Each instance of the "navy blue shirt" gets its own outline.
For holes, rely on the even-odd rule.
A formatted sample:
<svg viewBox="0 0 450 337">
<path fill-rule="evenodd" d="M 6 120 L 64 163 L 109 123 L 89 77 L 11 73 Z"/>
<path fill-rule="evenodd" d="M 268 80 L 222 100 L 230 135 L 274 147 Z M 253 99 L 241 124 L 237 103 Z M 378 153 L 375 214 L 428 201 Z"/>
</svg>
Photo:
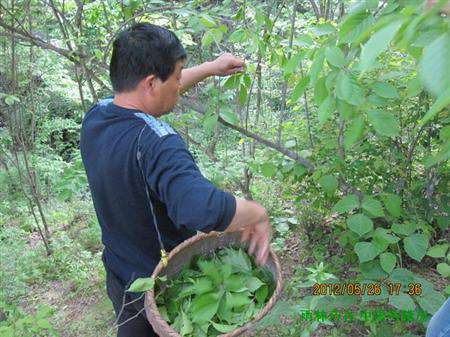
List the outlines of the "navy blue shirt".
<svg viewBox="0 0 450 337">
<path fill-rule="evenodd" d="M 88 180 L 95 210 L 102 232 L 102 241 L 105 247 L 104 256 L 106 267 L 122 280 L 124 285 L 139 277 L 149 277 L 160 258 L 160 249 L 149 203 L 146 196 L 145 183 L 140 171 L 137 158 L 137 145 L 139 134 L 143 173 L 146 177 L 153 206 L 164 246 L 169 251 L 186 239 L 196 234 L 196 231 L 208 232 L 212 230 L 223 231 L 228 227 L 235 213 L 236 201 L 232 195 L 217 188 L 201 174 L 182 138 L 170 125 L 138 110 L 122 108 L 114 104 L 111 98 L 101 101 L 90 109 L 83 119 L 80 138 L 80 149 Z"/>
</svg>

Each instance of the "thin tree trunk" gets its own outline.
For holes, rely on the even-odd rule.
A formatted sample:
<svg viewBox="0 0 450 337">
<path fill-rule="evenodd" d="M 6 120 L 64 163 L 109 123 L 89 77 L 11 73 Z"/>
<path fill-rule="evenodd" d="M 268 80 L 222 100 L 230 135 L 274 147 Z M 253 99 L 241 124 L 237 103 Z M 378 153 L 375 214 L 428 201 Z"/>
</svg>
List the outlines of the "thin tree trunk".
<svg viewBox="0 0 450 337">
<path fill-rule="evenodd" d="M 285 117 L 286 109 L 287 84 L 287 77 L 282 84 L 281 95 L 281 108 L 277 136 L 277 144 L 281 144 L 282 129 L 282 125 L 284 121 Z M 294 36 L 296 16 L 297 0 L 294 0 L 293 10 L 291 17 L 291 28 L 289 40 L 288 55 L 287 59 L 289 60 L 292 55 L 293 36 Z"/>
</svg>

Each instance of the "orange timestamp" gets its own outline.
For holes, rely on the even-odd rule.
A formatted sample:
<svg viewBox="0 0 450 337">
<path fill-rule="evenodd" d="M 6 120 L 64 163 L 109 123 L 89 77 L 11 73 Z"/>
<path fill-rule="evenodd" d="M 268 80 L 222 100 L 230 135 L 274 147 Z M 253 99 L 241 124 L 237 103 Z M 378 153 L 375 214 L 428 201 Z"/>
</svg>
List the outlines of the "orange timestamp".
<svg viewBox="0 0 450 337">
<path fill-rule="evenodd" d="M 364 296 L 362 295 L 373 296 L 380 296 L 385 290 L 389 296 L 394 295 L 400 295 L 402 288 L 402 284 L 400 283 L 387 282 L 383 284 L 375 282 L 373 283 L 358 283 L 350 282 L 348 283 L 315 283 L 312 288 L 312 293 L 314 296 L 325 295 L 333 295 L 338 296 L 349 295 Z M 413 296 L 417 296 L 422 294 L 422 285 L 419 283 L 409 283 L 408 286 L 407 294 Z"/>
</svg>

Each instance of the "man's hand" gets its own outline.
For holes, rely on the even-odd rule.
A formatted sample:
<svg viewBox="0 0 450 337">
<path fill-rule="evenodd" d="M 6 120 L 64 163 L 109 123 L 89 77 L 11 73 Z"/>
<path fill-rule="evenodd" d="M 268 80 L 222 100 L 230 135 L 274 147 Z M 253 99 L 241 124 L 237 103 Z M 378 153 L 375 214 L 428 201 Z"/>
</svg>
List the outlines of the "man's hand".
<svg viewBox="0 0 450 337">
<path fill-rule="evenodd" d="M 271 227 L 267 213 L 264 207 L 253 201 L 249 201 L 244 199 L 236 198 L 236 211 L 232 221 L 228 228 L 227 227 L 226 232 L 241 231 L 241 242 L 245 242 L 249 241 L 249 254 L 253 254 L 256 253 L 256 261 L 259 265 L 263 265 L 266 263 L 269 253 L 271 233 Z"/>
<path fill-rule="evenodd" d="M 220 76 L 226 76 L 234 74 L 238 72 L 244 71 L 245 63 L 242 59 L 238 58 L 230 53 L 224 53 L 217 58 L 209 64 L 210 70 L 211 75 Z"/>
<path fill-rule="evenodd" d="M 225 53 L 220 56 L 213 61 L 209 62 L 205 62 L 197 66 L 190 68 L 182 70 L 182 74 L 180 84 L 180 93 L 184 92 L 199 82 L 210 76 L 225 76 L 234 74 L 234 73 L 243 71 L 245 67 L 244 61 L 240 59 L 229 53 Z"/>
</svg>

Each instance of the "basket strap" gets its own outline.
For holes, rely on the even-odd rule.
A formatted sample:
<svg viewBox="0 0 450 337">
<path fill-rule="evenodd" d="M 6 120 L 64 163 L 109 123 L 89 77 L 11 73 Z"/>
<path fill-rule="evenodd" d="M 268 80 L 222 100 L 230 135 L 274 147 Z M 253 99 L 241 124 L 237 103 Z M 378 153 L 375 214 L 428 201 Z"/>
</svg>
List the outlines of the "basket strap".
<svg viewBox="0 0 450 337">
<path fill-rule="evenodd" d="M 146 124 L 141 130 L 138 138 L 137 149 L 137 157 L 138 163 L 142 177 L 144 181 L 146 195 L 152 216 L 154 225 L 157 235 L 158 240 L 160 247 L 161 259 L 165 267 L 168 259 L 166 251 L 164 245 L 162 241 L 156 216 L 154 210 L 153 204 L 150 197 L 150 194 L 146 177 L 143 171 L 141 159 L 142 155 L 140 144 L 141 135 L 147 126 Z"/>
</svg>

